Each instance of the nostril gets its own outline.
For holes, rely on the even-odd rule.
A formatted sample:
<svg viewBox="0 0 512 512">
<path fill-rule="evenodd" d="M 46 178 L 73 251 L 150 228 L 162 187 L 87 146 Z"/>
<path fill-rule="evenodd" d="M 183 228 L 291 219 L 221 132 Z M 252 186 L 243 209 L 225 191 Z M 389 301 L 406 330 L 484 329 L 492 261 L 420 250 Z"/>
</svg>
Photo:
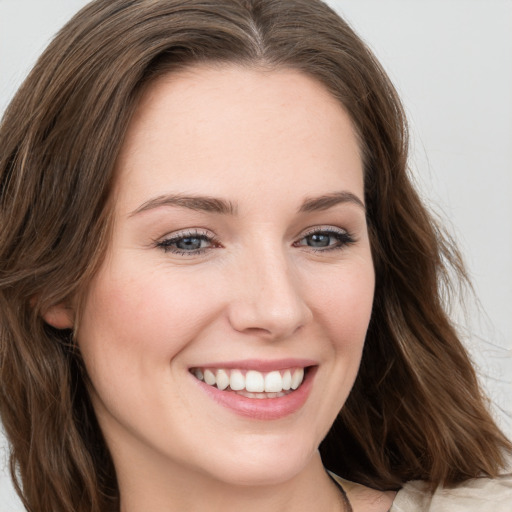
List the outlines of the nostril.
<svg viewBox="0 0 512 512">
<path fill-rule="evenodd" d="M 229 321 L 234 330 L 245 333 L 246 334 L 268 338 L 282 339 L 287 338 L 295 334 L 309 322 L 313 315 L 306 306 L 302 304 L 296 304 L 295 307 L 282 307 L 269 301 L 263 303 L 234 303 L 229 310 Z"/>
</svg>

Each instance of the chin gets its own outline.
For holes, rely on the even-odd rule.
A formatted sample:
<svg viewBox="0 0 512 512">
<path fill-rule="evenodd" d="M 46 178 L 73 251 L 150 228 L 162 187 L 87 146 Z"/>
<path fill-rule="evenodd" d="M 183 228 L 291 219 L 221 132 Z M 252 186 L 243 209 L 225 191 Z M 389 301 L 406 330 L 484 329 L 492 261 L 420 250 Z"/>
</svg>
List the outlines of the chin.
<svg viewBox="0 0 512 512">
<path fill-rule="evenodd" d="M 289 436 L 285 439 L 273 438 L 272 440 L 254 439 L 248 442 L 243 446 L 233 447 L 229 450 L 230 456 L 213 456 L 210 460 L 211 464 L 208 473 L 215 478 L 223 481 L 227 484 L 245 486 L 267 486 L 276 485 L 287 481 L 304 471 L 318 454 L 318 448 L 317 443 L 309 443 L 304 446 L 304 439 L 299 440 L 293 436 Z M 202 463 L 209 462 L 204 459 Z"/>
</svg>

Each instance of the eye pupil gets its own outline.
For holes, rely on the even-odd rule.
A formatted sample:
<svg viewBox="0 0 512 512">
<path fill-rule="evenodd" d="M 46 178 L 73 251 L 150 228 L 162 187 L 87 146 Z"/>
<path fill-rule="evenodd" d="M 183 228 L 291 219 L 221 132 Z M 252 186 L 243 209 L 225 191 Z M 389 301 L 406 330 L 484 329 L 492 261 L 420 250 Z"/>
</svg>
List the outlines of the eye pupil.
<svg viewBox="0 0 512 512">
<path fill-rule="evenodd" d="M 201 244 L 202 240 L 200 238 L 194 237 L 187 237 L 181 239 L 176 243 L 176 247 L 179 249 L 184 250 L 196 250 L 201 248 Z"/>
<path fill-rule="evenodd" d="M 317 233 L 318 234 L 313 234 L 308 237 L 307 236 L 308 241 L 308 245 L 312 247 L 325 247 L 329 246 L 331 236 L 327 234 Z"/>
</svg>

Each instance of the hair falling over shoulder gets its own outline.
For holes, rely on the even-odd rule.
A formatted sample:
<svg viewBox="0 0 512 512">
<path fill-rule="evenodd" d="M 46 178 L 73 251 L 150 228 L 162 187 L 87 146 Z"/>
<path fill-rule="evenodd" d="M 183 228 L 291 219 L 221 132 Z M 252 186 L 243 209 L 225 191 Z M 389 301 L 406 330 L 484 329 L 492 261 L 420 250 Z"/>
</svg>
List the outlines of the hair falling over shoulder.
<svg viewBox="0 0 512 512">
<path fill-rule="evenodd" d="M 198 63 L 233 63 L 245 66 L 296 69 L 317 79 L 339 100 L 350 115 L 359 137 L 365 166 L 365 199 L 377 280 L 373 311 L 359 375 L 352 392 L 320 449 L 326 466 L 342 476 L 378 489 L 396 489 L 410 479 L 422 479 L 436 485 L 451 485 L 472 477 L 498 475 L 511 445 L 492 419 L 468 355 L 446 313 L 447 291 L 467 280 L 455 246 L 429 214 L 412 185 L 407 170 L 407 129 L 402 107 L 393 86 L 367 47 L 338 15 L 318 0 L 97 0 L 89 4 L 61 30 L 39 60 L 6 111 L 0 126 L 0 416 L 11 445 L 11 472 L 19 494 L 28 511 L 101 512 L 120 509 L 115 471 L 88 397 L 87 380 L 71 330 L 57 330 L 44 323 L 41 315 L 56 303 L 79 302 L 105 253 L 110 236 L 114 169 L 127 127 L 145 85 L 160 75 Z"/>
</svg>

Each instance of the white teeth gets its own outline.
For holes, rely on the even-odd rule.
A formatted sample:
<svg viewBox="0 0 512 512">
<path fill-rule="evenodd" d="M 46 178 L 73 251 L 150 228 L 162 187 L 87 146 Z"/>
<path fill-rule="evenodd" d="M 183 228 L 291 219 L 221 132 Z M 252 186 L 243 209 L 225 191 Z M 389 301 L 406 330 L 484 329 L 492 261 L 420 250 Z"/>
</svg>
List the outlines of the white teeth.
<svg viewBox="0 0 512 512">
<path fill-rule="evenodd" d="M 272 371 L 265 376 L 264 381 L 264 392 L 278 392 L 282 391 L 283 387 L 283 380 L 279 371 Z"/>
<path fill-rule="evenodd" d="M 208 369 L 204 371 L 204 379 L 207 384 L 212 386 L 216 384 L 216 379 L 215 374 L 210 370 Z"/>
<path fill-rule="evenodd" d="M 295 390 L 299 387 L 302 382 L 304 375 L 304 370 L 303 368 L 299 368 L 294 371 L 292 378 L 291 387 L 294 391 Z"/>
<path fill-rule="evenodd" d="M 242 373 L 238 370 L 233 370 L 231 371 L 230 380 L 230 388 L 234 391 L 239 391 L 245 389 L 245 378 Z"/>
<path fill-rule="evenodd" d="M 216 373 L 216 382 L 218 389 L 223 390 L 227 388 L 229 386 L 230 382 L 230 378 L 226 371 L 222 369 L 218 369 Z"/>
<path fill-rule="evenodd" d="M 292 378 L 290 370 L 286 370 L 283 375 L 282 382 L 283 382 L 283 386 L 282 389 L 285 390 L 289 390 L 291 387 Z"/>
<path fill-rule="evenodd" d="M 302 384 L 304 377 L 304 368 L 297 368 L 278 371 L 277 370 L 266 373 L 253 370 L 243 371 L 238 369 L 228 370 L 222 368 L 216 369 L 204 369 L 196 368 L 191 371 L 197 379 L 202 380 L 207 384 L 211 386 L 215 386 L 220 390 L 226 390 L 229 386 L 229 389 L 249 398 L 274 398 L 286 395 L 291 390 L 295 390 Z"/>
<path fill-rule="evenodd" d="M 245 387 L 247 391 L 252 392 L 263 392 L 265 389 L 264 377 L 260 372 L 254 371 L 250 370 L 252 371 L 248 371 L 245 377 L 246 383 Z"/>
</svg>

